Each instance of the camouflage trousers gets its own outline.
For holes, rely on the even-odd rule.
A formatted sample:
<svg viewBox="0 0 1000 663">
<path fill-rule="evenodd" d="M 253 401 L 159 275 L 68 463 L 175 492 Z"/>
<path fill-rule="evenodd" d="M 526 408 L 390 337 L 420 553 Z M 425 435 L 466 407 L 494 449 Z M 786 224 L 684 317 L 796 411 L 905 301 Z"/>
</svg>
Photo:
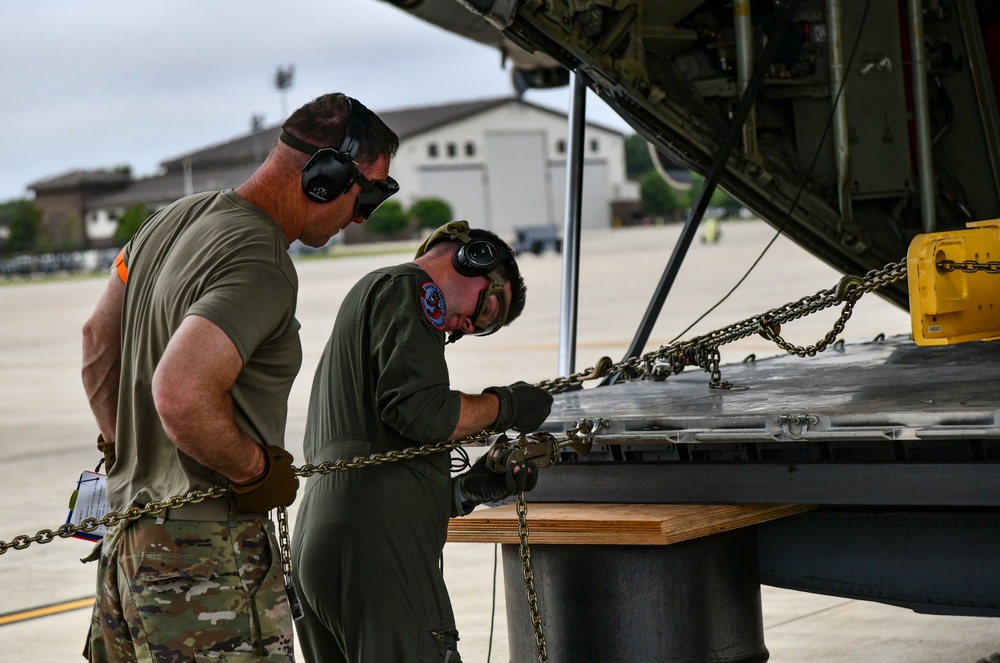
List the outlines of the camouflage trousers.
<svg viewBox="0 0 1000 663">
<path fill-rule="evenodd" d="M 97 578 L 97 594 L 85 656 L 94 663 L 145 662 L 165 663 L 265 661 L 288 662 L 293 661 L 293 629 L 277 547 L 270 521 L 251 520 L 223 522 L 154 519 L 146 517 L 108 533 L 102 547 Z"/>
</svg>

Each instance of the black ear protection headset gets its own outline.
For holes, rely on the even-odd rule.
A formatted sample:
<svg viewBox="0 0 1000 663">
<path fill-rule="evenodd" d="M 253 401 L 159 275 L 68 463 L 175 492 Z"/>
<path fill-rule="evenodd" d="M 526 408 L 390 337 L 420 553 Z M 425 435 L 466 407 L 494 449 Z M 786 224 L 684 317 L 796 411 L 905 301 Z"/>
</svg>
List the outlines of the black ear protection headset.
<svg viewBox="0 0 1000 663">
<path fill-rule="evenodd" d="M 488 238 L 472 238 L 469 234 L 470 229 L 467 221 L 461 220 L 448 223 L 434 231 L 419 248 L 414 256 L 418 258 L 427 252 L 431 245 L 440 240 L 460 240 L 464 243 L 453 255 L 453 265 L 460 274 L 470 277 L 488 276 L 493 272 L 505 261 L 513 258 L 505 247 L 496 244 Z"/>
<path fill-rule="evenodd" d="M 302 170 L 302 187 L 305 194 L 314 202 L 327 203 L 332 201 L 342 194 L 347 192 L 358 179 L 360 172 L 355 158 L 367 125 L 369 111 L 364 105 L 350 97 L 345 96 L 349 109 L 349 117 L 345 132 L 345 137 L 339 149 L 319 148 L 295 137 L 282 130 L 279 139 L 291 148 L 312 156 Z"/>
</svg>

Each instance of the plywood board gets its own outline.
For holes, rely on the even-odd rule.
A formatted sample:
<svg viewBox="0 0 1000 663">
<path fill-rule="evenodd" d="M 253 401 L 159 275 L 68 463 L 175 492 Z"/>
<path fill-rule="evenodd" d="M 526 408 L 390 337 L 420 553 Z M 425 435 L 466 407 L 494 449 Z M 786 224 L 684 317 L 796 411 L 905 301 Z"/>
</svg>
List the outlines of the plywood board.
<svg viewBox="0 0 1000 663">
<path fill-rule="evenodd" d="M 755 524 L 807 511 L 815 507 L 808 505 L 763 505 L 747 504 L 713 505 L 607 504 L 528 503 L 527 512 L 529 543 L 564 545 L 667 545 Z M 518 518 L 514 504 L 493 508 L 480 508 L 470 515 L 450 520 L 448 541 L 456 542 L 518 543 Z"/>
</svg>

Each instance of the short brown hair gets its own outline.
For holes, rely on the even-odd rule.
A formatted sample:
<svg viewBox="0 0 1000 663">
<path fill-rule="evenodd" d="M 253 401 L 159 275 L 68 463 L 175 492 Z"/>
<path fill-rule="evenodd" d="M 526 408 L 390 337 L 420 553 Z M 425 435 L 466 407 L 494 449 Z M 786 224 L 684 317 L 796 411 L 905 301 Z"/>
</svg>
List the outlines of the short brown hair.
<svg viewBox="0 0 1000 663">
<path fill-rule="evenodd" d="M 282 129 L 299 139 L 321 148 L 327 147 L 340 148 L 344 141 L 349 113 L 367 112 L 367 122 L 354 160 L 360 164 L 370 164 L 382 157 L 390 158 L 395 155 L 399 144 L 398 137 L 375 113 L 369 110 L 361 103 L 341 93 L 329 93 L 316 98 L 294 111 L 284 124 Z"/>
</svg>

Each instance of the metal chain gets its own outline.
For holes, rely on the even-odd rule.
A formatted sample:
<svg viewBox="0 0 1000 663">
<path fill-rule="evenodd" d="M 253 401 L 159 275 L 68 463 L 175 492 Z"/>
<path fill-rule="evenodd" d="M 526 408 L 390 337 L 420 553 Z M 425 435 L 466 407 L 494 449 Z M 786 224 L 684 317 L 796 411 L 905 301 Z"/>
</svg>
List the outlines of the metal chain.
<svg viewBox="0 0 1000 663">
<path fill-rule="evenodd" d="M 713 376 L 709 386 L 722 387 L 726 386 L 718 369 L 717 349 L 723 345 L 757 334 L 773 342 L 787 352 L 801 357 L 812 356 L 826 349 L 844 329 L 856 303 L 863 295 L 905 278 L 907 273 L 905 260 L 888 264 L 880 270 L 871 270 L 864 277 L 846 276 L 834 287 L 684 342 L 664 345 L 641 356 L 631 357 L 616 363 L 607 362 L 571 375 L 541 382 L 538 386 L 552 393 L 560 393 L 579 385 L 585 381 L 617 373 L 628 375 L 636 372 L 643 367 L 660 363 L 670 375 L 682 372 L 686 366 L 701 366 Z M 801 347 L 789 343 L 780 336 L 781 324 L 792 321 L 841 303 L 845 307 L 831 330 L 817 344 Z"/>
<path fill-rule="evenodd" d="M 283 505 L 276 508 L 277 516 L 277 530 L 279 549 L 281 560 L 282 569 L 286 584 L 291 581 L 292 573 L 292 564 L 290 554 L 290 533 L 288 522 L 287 509 Z"/>
<path fill-rule="evenodd" d="M 477 434 L 457 441 L 435 443 L 418 447 L 413 447 L 398 451 L 394 450 L 381 454 L 373 454 L 369 456 L 350 459 L 342 459 L 335 462 L 324 461 L 316 465 L 307 464 L 295 469 L 295 474 L 299 476 L 308 477 L 318 474 L 327 474 L 331 472 L 365 468 L 381 464 L 419 457 L 450 450 L 463 446 L 473 444 L 484 444 L 494 432 L 485 430 Z"/>
<path fill-rule="evenodd" d="M 967 260 L 959 262 L 949 259 L 945 259 L 936 263 L 937 268 L 943 272 L 952 272 L 957 270 L 968 273 L 973 273 L 979 271 L 983 271 L 992 274 L 1000 274 L 1000 261 L 989 261 L 984 263 L 971 260 Z"/>
<path fill-rule="evenodd" d="M 102 526 L 113 527 L 123 522 L 137 520 L 143 516 L 158 515 L 165 510 L 201 502 L 206 499 L 222 497 L 230 493 L 226 487 L 215 486 L 206 490 L 194 490 L 183 496 L 175 496 L 163 501 L 153 501 L 142 507 L 130 507 L 121 512 L 109 512 L 99 519 L 87 518 L 78 525 L 64 524 L 54 530 L 42 529 L 35 536 L 19 535 L 8 542 L 0 541 L 0 556 L 11 549 L 21 550 L 35 543 L 44 544 L 59 538 L 68 538 L 78 533 L 91 532 Z M 418 457 L 453 449 L 468 444 L 481 444 L 492 434 L 489 430 L 458 441 L 444 442 L 364 457 L 310 465 L 292 469 L 297 476 L 308 477 L 313 475 L 366 467 Z M 290 569 L 290 561 L 283 550 L 282 557 L 283 568 Z M 283 545 L 287 540 L 287 530 L 284 534 Z"/>
<path fill-rule="evenodd" d="M 543 629 L 542 619 L 538 605 L 538 599 L 534 584 L 534 578 L 531 566 L 530 551 L 528 539 L 527 508 L 523 492 L 518 494 L 516 509 L 518 516 L 518 533 L 520 542 L 519 551 L 522 564 L 522 572 L 538 656 L 539 663 L 548 663 L 547 647 Z"/>
<path fill-rule="evenodd" d="M 0 541 L 0 555 L 11 549 L 23 549 L 34 543 L 45 544 L 57 538 L 68 538 L 77 533 L 91 532 L 102 526 L 113 527 L 124 521 L 131 521 L 149 515 L 158 515 L 168 509 L 174 509 L 187 504 L 199 503 L 206 499 L 221 497 L 229 491 L 221 486 L 215 486 L 207 490 L 194 490 L 183 496 L 175 496 L 163 501 L 152 501 L 144 507 L 129 507 L 120 513 L 110 512 L 99 519 L 93 518 L 84 519 L 79 525 L 64 524 L 55 530 L 42 529 L 33 538 L 25 535 L 17 536 L 9 542 Z"/>
<path fill-rule="evenodd" d="M 681 373 L 688 365 L 699 365 L 711 374 L 710 388 L 728 388 L 729 384 L 721 379 L 719 346 L 759 333 L 789 353 L 804 357 L 823 351 L 843 330 L 856 302 L 864 294 L 906 277 L 906 264 L 890 263 L 880 270 L 871 270 L 864 278 L 846 277 L 835 287 L 683 343 L 663 346 L 644 355 L 613 363 L 608 357 L 602 357 L 595 366 L 569 376 L 539 382 L 537 386 L 553 394 L 561 393 L 586 381 L 601 378 L 614 373 L 628 373 L 657 362 L 666 362 L 671 374 Z M 10 549 L 25 549 L 33 543 L 47 543 L 57 538 L 68 538 L 79 532 L 91 532 L 101 526 L 110 527 L 148 515 L 157 515 L 166 510 L 226 495 L 229 491 L 220 485 L 206 490 L 198 490 L 160 502 L 154 501 L 141 508 L 130 507 L 120 513 L 111 512 L 99 519 L 87 518 L 78 525 L 64 524 L 55 530 L 43 529 L 34 536 L 20 535 L 8 542 L 0 541 L 0 556 Z M 493 432 L 486 430 L 462 440 L 438 443 L 351 459 L 304 465 L 293 469 L 295 474 L 303 477 L 362 468 L 448 451 L 469 444 L 483 444 Z M 831 330 L 816 344 L 804 347 L 791 345 L 780 336 L 781 324 L 842 303 L 844 308 Z M 522 569 L 540 663 L 548 663 L 546 646 L 531 567 L 524 494 L 519 492 L 517 506 Z M 278 529 L 282 568 L 287 580 L 291 576 L 291 560 L 286 509 L 278 508 Z M 981 263 L 945 261 L 938 262 L 939 269 L 1000 273 L 1000 262 Z M 576 434 L 575 429 L 566 433 L 570 439 Z"/>
<path fill-rule="evenodd" d="M 157 515 L 165 510 L 224 496 L 230 492 L 226 488 L 216 486 L 206 491 L 195 490 L 184 496 L 176 496 L 162 502 L 154 501 L 141 508 L 132 506 L 120 513 L 111 511 L 100 519 L 87 518 L 78 525 L 64 524 L 55 530 L 43 529 L 34 536 L 20 535 L 8 542 L 0 541 L 0 556 L 10 549 L 25 549 L 33 543 L 45 544 L 57 538 L 68 538 L 79 532 L 91 532 L 102 526 L 110 527 L 149 515 Z M 325 461 L 317 465 L 307 464 L 293 470 L 295 475 L 304 477 L 362 468 L 448 451 L 469 444 L 483 444 L 493 433 L 487 429 L 477 434 L 457 441 L 441 442 L 418 447 L 333 462 Z M 534 589 L 527 538 L 526 509 L 523 492 L 518 494 L 519 534 L 521 538 L 521 554 L 527 594 L 541 663 L 548 663 L 540 614 L 537 607 L 537 596 Z M 287 511 L 285 507 L 277 507 L 279 552 L 286 586 L 291 592 L 292 565 Z M 567 433 L 567 439 L 573 439 L 588 422 L 582 421 Z M 290 596 L 292 603 L 297 602 L 297 598 Z"/>
<path fill-rule="evenodd" d="M 665 345 L 651 352 L 615 363 L 604 356 L 595 366 L 569 376 L 539 382 L 537 386 L 551 393 L 560 393 L 585 381 L 600 378 L 613 373 L 631 371 L 658 361 L 666 362 L 671 373 L 680 373 L 686 366 L 697 365 L 711 373 L 712 386 L 725 386 L 721 379 L 719 346 L 759 333 L 792 355 L 811 356 L 822 351 L 842 332 L 856 302 L 863 295 L 906 277 L 906 264 L 890 263 L 880 270 L 872 270 L 864 278 L 846 277 L 835 287 L 676 345 Z M 195 490 L 184 496 L 175 496 L 161 502 L 155 500 L 144 507 L 130 507 L 121 513 L 111 512 L 100 519 L 88 518 L 79 525 L 64 524 L 55 530 L 41 530 L 34 536 L 20 535 L 8 542 L 0 541 L 0 555 L 11 549 L 23 549 L 34 543 L 47 543 L 57 538 L 68 538 L 77 533 L 93 531 L 101 526 L 112 526 L 148 515 L 158 515 L 163 511 L 227 494 L 226 488 L 218 486 L 205 490 Z M 486 430 L 461 440 L 444 442 L 333 462 L 325 461 L 317 465 L 308 464 L 293 469 L 296 475 L 304 477 L 373 466 L 451 450 L 465 445 L 485 443 L 494 432 Z M 845 307 L 831 330 L 816 344 L 804 347 L 794 346 L 780 337 L 781 324 L 842 303 Z M 943 266 L 954 261 L 940 261 Z"/>
</svg>

